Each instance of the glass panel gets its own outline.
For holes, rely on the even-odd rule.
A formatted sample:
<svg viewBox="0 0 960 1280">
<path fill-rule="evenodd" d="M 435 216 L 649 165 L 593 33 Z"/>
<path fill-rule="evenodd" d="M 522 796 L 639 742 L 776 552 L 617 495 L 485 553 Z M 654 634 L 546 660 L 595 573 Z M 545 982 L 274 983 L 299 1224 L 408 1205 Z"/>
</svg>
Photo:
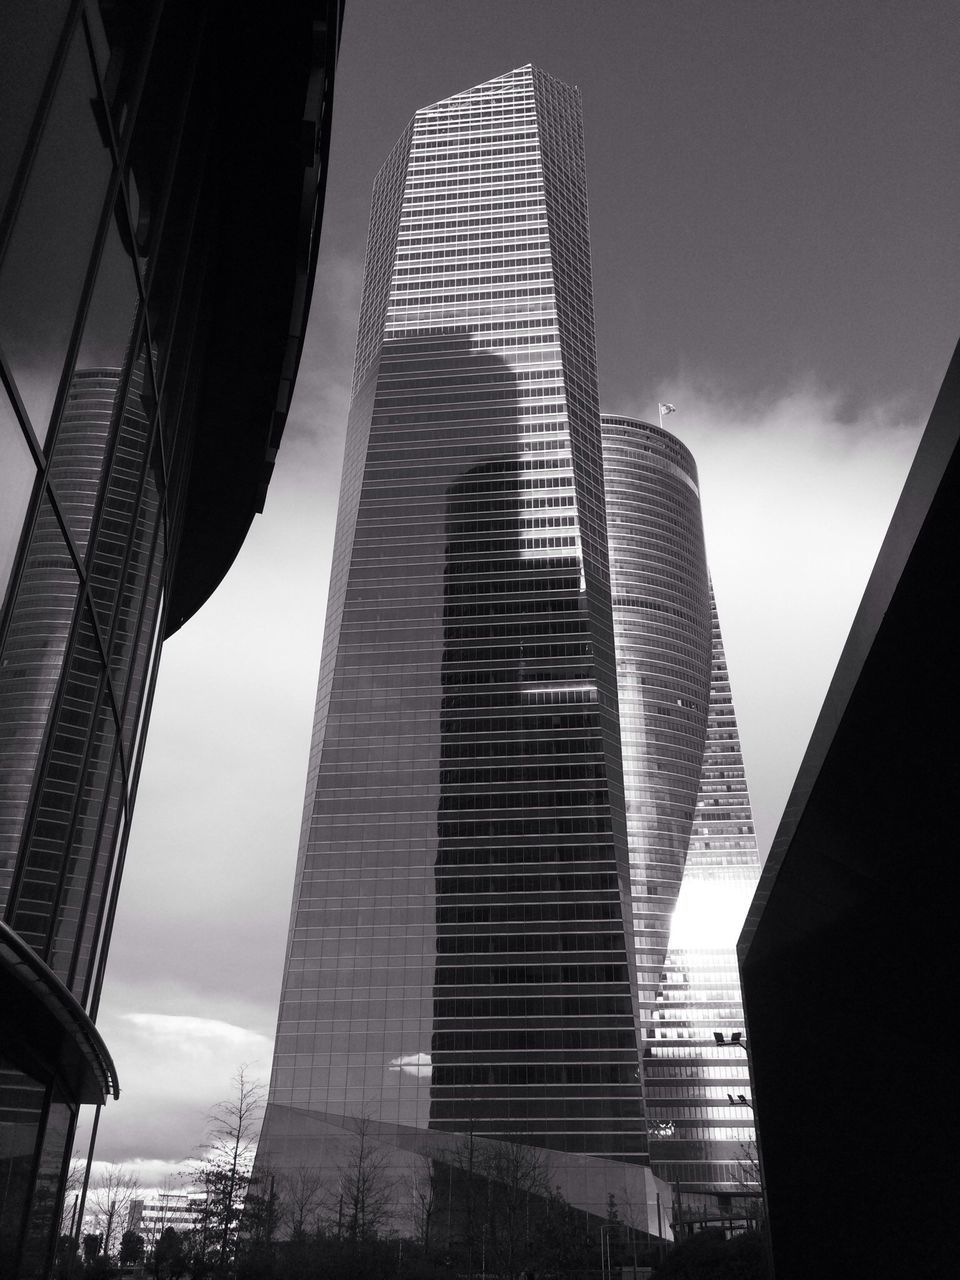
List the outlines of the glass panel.
<svg viewBox="0 0 960 1280">
<path fill-rule="evenodd" d="M 79 941 L 75 968 L 69 983 L 71 989 L 78 999 L 84 1001 L 92 953 L 99 953 L 104 927 L 104 913 L 108 903 L 105 887 L 114 878 L 123 827 L 118 821 L 121 811 L 123 781 L 119 752 L 112 759 L 112 775 L 107 779 L 106 771 L 97 772 L 88 779 L 91 789 L 95 788 L 97 793 L 91 806 L 89 831 L 78 830 L 77 847 L 82 847 L 85 868 L 93 867 L 86 888 L 88 894 L 79 928 Z M 111 750 L 116 736 L 112 720 L 104 709 L 97 727 L 96 758 L 109 762 L 108 742 Z M 98 833 L 95 825 L 101 819 Z M 108 782 L 109 790 L 103 791 Z"/>
<path fill-rule="evenodd" d="M 22 830 L 40 750 L 47 728 L 51 704 L 56 693 L 79 590 L 79 578 L 49 499 L 44 498 L 33 534 L 11 613 L 11 620 L 0 663 L 0 907 L 5 902 L 16 863 Z"/>
<path fill-rule="evenodd" d="M 162 628 L 164 620 L 164 592 L 160 590 L 155 606 L 149 606 L 155 611 L 151 620 L 152 632 L 152 645 L 146 665 L 136 674 L 131 686 L 124 717 L 123 739 L 130 771 L 135 770 L 146 724 L 150 692 L 156 675 L 158 651 L 162 642 Z M 153 571 L 158 581 L 162 582 L 164 553 L 163 529 L 161 529 Z M 142 642 L 147 634 L 146 624 L 142 633 Z M 131 732 L 135 722 L 136 728 L 131 741 Z"/>
<path fill-rule="evenodd" d="M 132 3 L 128 0 L 101 0 L 100 4 L 89 8 L 92 40 L 99 69 L 104 80 L 105 90 L 117 132 L 122 134 L 126 125 L 130 100 L 135 89 L 140 63 L 152 23 L 154 3 Z"/>
<path fill-rule="evenodd" d="M 124 742 L 128 747 L 147 657 L 153 641 L 157 618 L 156 609 L 165 559 L 164 529 L 161 523 L 161 500 L 157 480 L 159 469 L 159 450 L 155 448 L 153 465 L 147 471 L 134 529 L 109 652 L 110 668 L 119 703 L 127 702 L 124 724 Z M 128 676 L 131 689 L 127 695 Z"/>
<path fill-rule="evenodd" d="M 81 801 L 82 782 L 89 767 L 88 748 L 103 677 L 103 661 L 89 608 L 84 609 L 65 669 L 61 699 L 52 727 L 35 805 L 36 816 L 22 858 L 22 871 L 16 901 L 10 912 L 11 924 L 64 980 L 67 972 L 54 963 L 55 950 L 54 921 L 60 911 L 59 902 L 64 884 L 70 885 L 71 871 L 67 858 L 74 821 L 84 816 Z M 107 751 L 107 764 L 112 750 L 112 743 Z"/>
<path fill-rule="evenodd" d="M 96 92 L 82 28 L 77 28 L 43 133 L 0 275 L 0 340 L 37 436 L 45 441 L 111 169 L 111 158 L 97 128 L 92 107 Z"/>
<path fill-rule="evenodd" d="M 0 384 L 0 606 L 4 600 L 36 474 L 33 457 L 5 391 Z"/>
<path fill-rule="evenodd" d="M 86 551 L 109 442 L 116 401 L 133 335 L 139 296 L 130 258 L 125 248 L 115 219 L 108 234 L 82 337 L 76 367 L 69 386 L 48 474 L 61 511 L 70 527 L 82 555 Z"/>
<path fill-rule="evenodd" d="M 192 15 L 184 21 L 190 6 L 168 4 L 164 7 L 150 52 L 148 74 L 139 103 L 129 154 L 126 180 L 137 250 L 144 259 L 153 255 L 152 234 L 167 184 L 170 162 L 179 140 L 180 119 L 189 94 L 198 51 L 205 38 L 199 22 Z M 185 159 L 192 169 L 197 149 L 195 141 L 191 138 L 191 145 L 177 159 L 177 169 L 182 169 Z M 128 12 L 130 4 L 116 4 L 108 7 Z M 199 110 L 198 119 L 208 114 Z M 167 217 L 164 237 L 170 224 Z M 195 178 L 194 191 L 200 186 Z M 108 6 L 101 4 L 104 13 Z"/>
<path fill-rule="evenodd" d="M 116 754 L 116 725 L 112 707 L 105 692 L 99 709 L 80 788 L 68 855 L 65 860 L 63 887 L 58 905 L 53 943 L 48 963 L 62 980 L 70 986 L 76 938 L 81 934 L 97 933 L 100 913 L 99 890 L 114 856 L 113 835 L 117 796 L 113 795 L 105 813 L 105 803 L 112 771 L 119 772 L 119 760 Z"/>
<path fill-rule="evenodd" d="M 13 1277 L 20 1274 L 18 1267 L 18 1244 L 24 1216 L 30 1203 L 32 1166 L 42 1120 L 45 1089 L 39 1081 L 23 1073 L 7 1058 L 0 1053 L 0 1275 Z"/>
<path fill-rule="evenodd" d="M 63 16 L 68 7 L 67 0 L 45 0 L 41 5 L 35 0 L 4 0 L 3 9 L 4 38 L 0 45 L 0 120 L 4 121 L 0 134 L 0 211 L 4 205 L 36 112 L 62 28 Z"/>
<path fill-rule="evenodd" d="M 60 1180 L 72 1135 L 75 1109 L 55 1094 L 49 1105 L 35 1184 L 31 1211 L 18 1274 L 21 1280 L 38 1280 L 48 1274 L 47 1263 L 53 1248 L 55 1233 L 59 1225 L 60 1195 Z"/>
<path fill-rule="evenodd" d="M 107 479 L 102 511 L 94 544 L 88 559 L 89 586 L 96 614 L 105 634 L 109 632 L 131 545 L 136 536 L 138 511 L 142 502 L 149 504 L 149 493 L 141 494 L 141 485 L 147 463 L 152 418 L 155 402 L 146 348 L 142 348 L 130 376 L 126 400 Z"/>
</svg>

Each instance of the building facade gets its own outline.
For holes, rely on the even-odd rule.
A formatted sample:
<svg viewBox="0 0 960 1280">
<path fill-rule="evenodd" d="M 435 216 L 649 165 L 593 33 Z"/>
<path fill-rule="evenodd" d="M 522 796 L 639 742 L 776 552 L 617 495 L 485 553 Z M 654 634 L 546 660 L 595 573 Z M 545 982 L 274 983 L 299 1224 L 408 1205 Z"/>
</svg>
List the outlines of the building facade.
<svg viewBox="0 0 960 1280">
<path fill-rule="evenodd" d="M 778 1280 L 798 1280 L 816 1271 L 825 1257 L 836 1275 L 949 1277 L 955 1270 L 954 1210 L 957 1052 L 950 1035 L 956 979 L 956 754 L 952 741 L 960 709 L 955 676 L 960 607 L 956 568 L 958 505 L 960 501 L 960 346 L 956 347 L 798 772 L 738 945 L 773 1259 Z M 897 1086 L 905 1065 L 917 1068 L 921 1083 L 910 1090 Z M 797 1118 L 805 1109 L 812 1140 L 797 1141 Z"/>
<path fill-rule="evenodd" d="M 604 415 L 602 421 L 612 591 L 639 1003 L 639 1029 L 652 1170 L 683 1196 L 685 1213 L 699 1197 L 757 1193 L 756 1152 L 746 1055 L 729 1037 L 744 1026 L 735 949 L 736 937 L 759 874 L 759 860 L 722 638 L 706 562 L 697 470 L 689 449 L 662 428 L 634 419 Z"/>
<path fill-rule="evenodd" d="M 0 17 L 0 112 L 4 121 L 0 167 L 0 1273 L 27 1278 L 44 1274 L 50 1263 L 78 1107 L 118 1093 L 116 1071 L 94 1026 L 162 637 L 191 615 L 221 580 L 262 502 L 300 353 L 315 265 L 341 12 L 338 3 L 292 3 L 281 16 L 250 5 L 241 20 L 225 2 L 196 7 L 173 0 L 130 6 L 87 0 L 82 3 L 6 4 Z"/>
<path fill-rule="evenodd" d="M 396 1170 L 422 1157 L 453 1168 L 465 1137 L 472 1151 L 507 1140 L 539 1155 L 576 1206 L 604 1217 L 611 1192 L 645 1226 L 656 1197 L 649 1174 L 635 1022 L 636 992 L 594 341 L 585 180 L 578 93 L 528 65 L 419 111 L 380 171 L 374 192 L 351 409 L 303 823 L 269 1102 L 258 1154 L 259 1169 L 342 1169 L 360 1132 L 387 1153 Z"/>
</svg>

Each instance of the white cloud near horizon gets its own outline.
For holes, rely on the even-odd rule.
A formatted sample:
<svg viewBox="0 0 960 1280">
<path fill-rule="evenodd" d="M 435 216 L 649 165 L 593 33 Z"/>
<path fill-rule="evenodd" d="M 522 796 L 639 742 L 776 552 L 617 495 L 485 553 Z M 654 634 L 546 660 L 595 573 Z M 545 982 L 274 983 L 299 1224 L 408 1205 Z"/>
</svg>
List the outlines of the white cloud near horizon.
<svg viewBox="0 0 960 1280">
<path fill-rule="evenodd" d="M 249 1079 L 268 1079 L 273 1047 L 272 1038 L 217 1018 L 144 1012 L 117 1012 L 109 1008 L 97 1022 L 116 1065 L 121 1091 L 119 1101 L 108 1101 L 101 1115 L 96 1156 L 101 1163 L 148 1164 L 154 1172 L 138 1174 L 142 1185 L 160 1185 L 161 1175 L 153 1167 L 169 1166 L 173 1173 L 198 1158 L 203 1148 L 212 1107 L 235 1096 L 233 1079 L 239 1066 L 244 1065 Z M 79 1134 L 76 1148 L 84 1150 L 85 1135 Z"/>
</svg>

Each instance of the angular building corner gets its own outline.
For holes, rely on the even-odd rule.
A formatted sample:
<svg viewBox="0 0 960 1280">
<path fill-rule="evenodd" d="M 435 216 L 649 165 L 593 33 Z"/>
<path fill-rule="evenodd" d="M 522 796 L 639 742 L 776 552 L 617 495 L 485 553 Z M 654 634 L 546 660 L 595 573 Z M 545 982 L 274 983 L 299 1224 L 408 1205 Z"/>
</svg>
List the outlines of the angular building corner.
<svg viewBox="0 0 960 1280">
<path fill-rule="evenodd" d="M 903 1275 L 950 1276 L 956 1269 L 955 1216 L 957 1059 L 953 1027 L 957 969 L 956 927 L 957 645 L 960 623 L 957 559 L 960 480 L 960 345 L 952 357 L 802 762 L 738 944 L 772 1251 L 777 1280 L 798 1280 L 828 1263 L 830 1273 L 890 1280 Z"/>
<path fill-rule="evenodd" d="M 420 110 L 381 169 L 374 193 L 346 452 L 303 823 L 268 1105 L 257 1158 L 257 1176 L 323 1170 L 335 1182 L 368 1137 L 387 1155 L 394 1179 L 412 1178 L 424 1162 L 453 1179 L 465 1151 L 489 1166 L 506 1144 L 540 1165 L 576 1209 L 605 1221 L 611 1194 L 639 1232 L 656 1232 L 656 1184 L 650 1173 L 638 1056 L 629 863 L 620 746 L 579 93 L 528 65 Z"/>
<path fill-rule="evenodd" d="M 32 1280 L 51 1267 L 78 1108 L 118 1094 L 117 1074 L 95 1023 L 161 641 L 195 612 L 223 577 L 263 499 L 283 427 L 302 344 L 316 264 L 342 3 L 305 0 L 279 7 L 156 3 L 128 6 L 88 1 L 71 6 L 10 3 L 0 20 L 0 509 L 0 1273 Z"/>
</svg>

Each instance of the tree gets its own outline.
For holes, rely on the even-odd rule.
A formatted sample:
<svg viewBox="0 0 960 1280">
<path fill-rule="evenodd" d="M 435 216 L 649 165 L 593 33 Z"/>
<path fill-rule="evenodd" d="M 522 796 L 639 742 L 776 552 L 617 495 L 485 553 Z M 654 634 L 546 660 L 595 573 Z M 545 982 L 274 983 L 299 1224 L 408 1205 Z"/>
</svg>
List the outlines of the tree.
<svg viewBox="0 0 960 1280">
<path fill-rule="evenodd" d="M 182 1234 L 172 1227 L 167 1227 L 161 1232 L 154 1249 L 154 1271 L 156 1276 L 167 1276 L 175 1280 L 185 1274 L 187 1263 Z"/>
<path fill-rule="evenodd" d="M 238 1227 L 263 1111 L 263 1084 L 250 1077 L 247 1066 L 243 1063 L 233 1077 L 234 1092 L 231 1098 L 216 1104 L 209 1114 L 205 1158 L 195 1170 L 196 1179 L 206 1192 L 205 1204 L 199 1215 L 198 1226 L 200 1234 L 199 1251 L 204 1258 L 209 1258 L 220 1271 L 226 1271 L 235 1253 Z"/>
<path fill-rule="evenodd" d="M 340 1194 L 337 1208 L 338 1222 L 338 1234 L 342 1233 L 355 1243 L 376 1238 L 388 1224 L 393 1212 L 395 1187 L 389 1173 L 389 1154 L 373 1139 L 371 1122 L 366 1116 L 356 1120 L 356 1136 L 352 1151 L 344 1164 L 340 1166 Z"/>
<path fill-rule="evenodd" d="M 301 1240 L 306 1236 L 310 1227 L 316 1228 L 322 1202 L 322 1195 L 326 1180 L 320 1168 L 305 1166 L 284 1173 L 276 1177 L 268 1175 L 273 1186 L 278 1209 L 294 1240 Z"/>
<path fill-rule="evenodd" d="M 97 1224 L 103 1235 L 103 1254 L 111 1256 L 114 1236 L 123 1229 L 126 1212 L 139 1187 L 139 1180 L 127 1167 L 115 1163 L 106 1165 L 95 1181 L 91 1191 L 91 1200 Z"/>
<path fill-rule="evenodd" d="M 142 1261 L 145 1253 L 145 1241 L 142 1235 L 132 1230 L 125 1230 L 122 1235 L 119 1248 L 118 1261 L 122 1264 L 134 1264 Z"/>
<path fill-rule="evenodd" d="M 76 1221 L 86 1168 L 86 1159 L 76 1150 L 68 1163 L 67 1176 L 64 1185 L 64 1196 L 62 1204 L 60 1229 L 63 1234 L 72 1234 L 77 1225 Z"/>
<path fill-rule="evenodd" d="M 767 1280 L 770 1274 L 767 1266 L 765 1249 L 761 1235 L 757 1232 L 745 1232 L 726 1239 L 722 1230 L 710 1228 L 695 1233 L 675 1246 L 654 1273 L 654 1280 Z"/>
<path fill-rule="evenodd" d="M 512 1280 L 537 1267 L 539 1251 L 536 1228 L 551 1194 L 546 1156 L 542 1151 L 523 1143 L 497 1142 L 483 1145 L 476 1161 L 476 1168 L 486 1183 L 486 1209 L 483 1224 L 484 1267 Z"/>
<path fill-rule="evenodd" d="M 438 1202 L 438 1194 L 443 1178 L 443 1173 L 435 1160 L 423 1155 L 411 1173 L 410 1190 L 414 1238 L 422 1247 L 425 1255 L 429 1256 L 431 1241 L 431 1233 Z"/>
<path fill-rule="evenodd" d="M 53 1274 L 59 1280 L 64 1280 L 72 1274 L 80 1274 L 78 1245 L 70 1233 L 62 1233 L 58 1238 L 55 1255 Z"/>
</svg>

